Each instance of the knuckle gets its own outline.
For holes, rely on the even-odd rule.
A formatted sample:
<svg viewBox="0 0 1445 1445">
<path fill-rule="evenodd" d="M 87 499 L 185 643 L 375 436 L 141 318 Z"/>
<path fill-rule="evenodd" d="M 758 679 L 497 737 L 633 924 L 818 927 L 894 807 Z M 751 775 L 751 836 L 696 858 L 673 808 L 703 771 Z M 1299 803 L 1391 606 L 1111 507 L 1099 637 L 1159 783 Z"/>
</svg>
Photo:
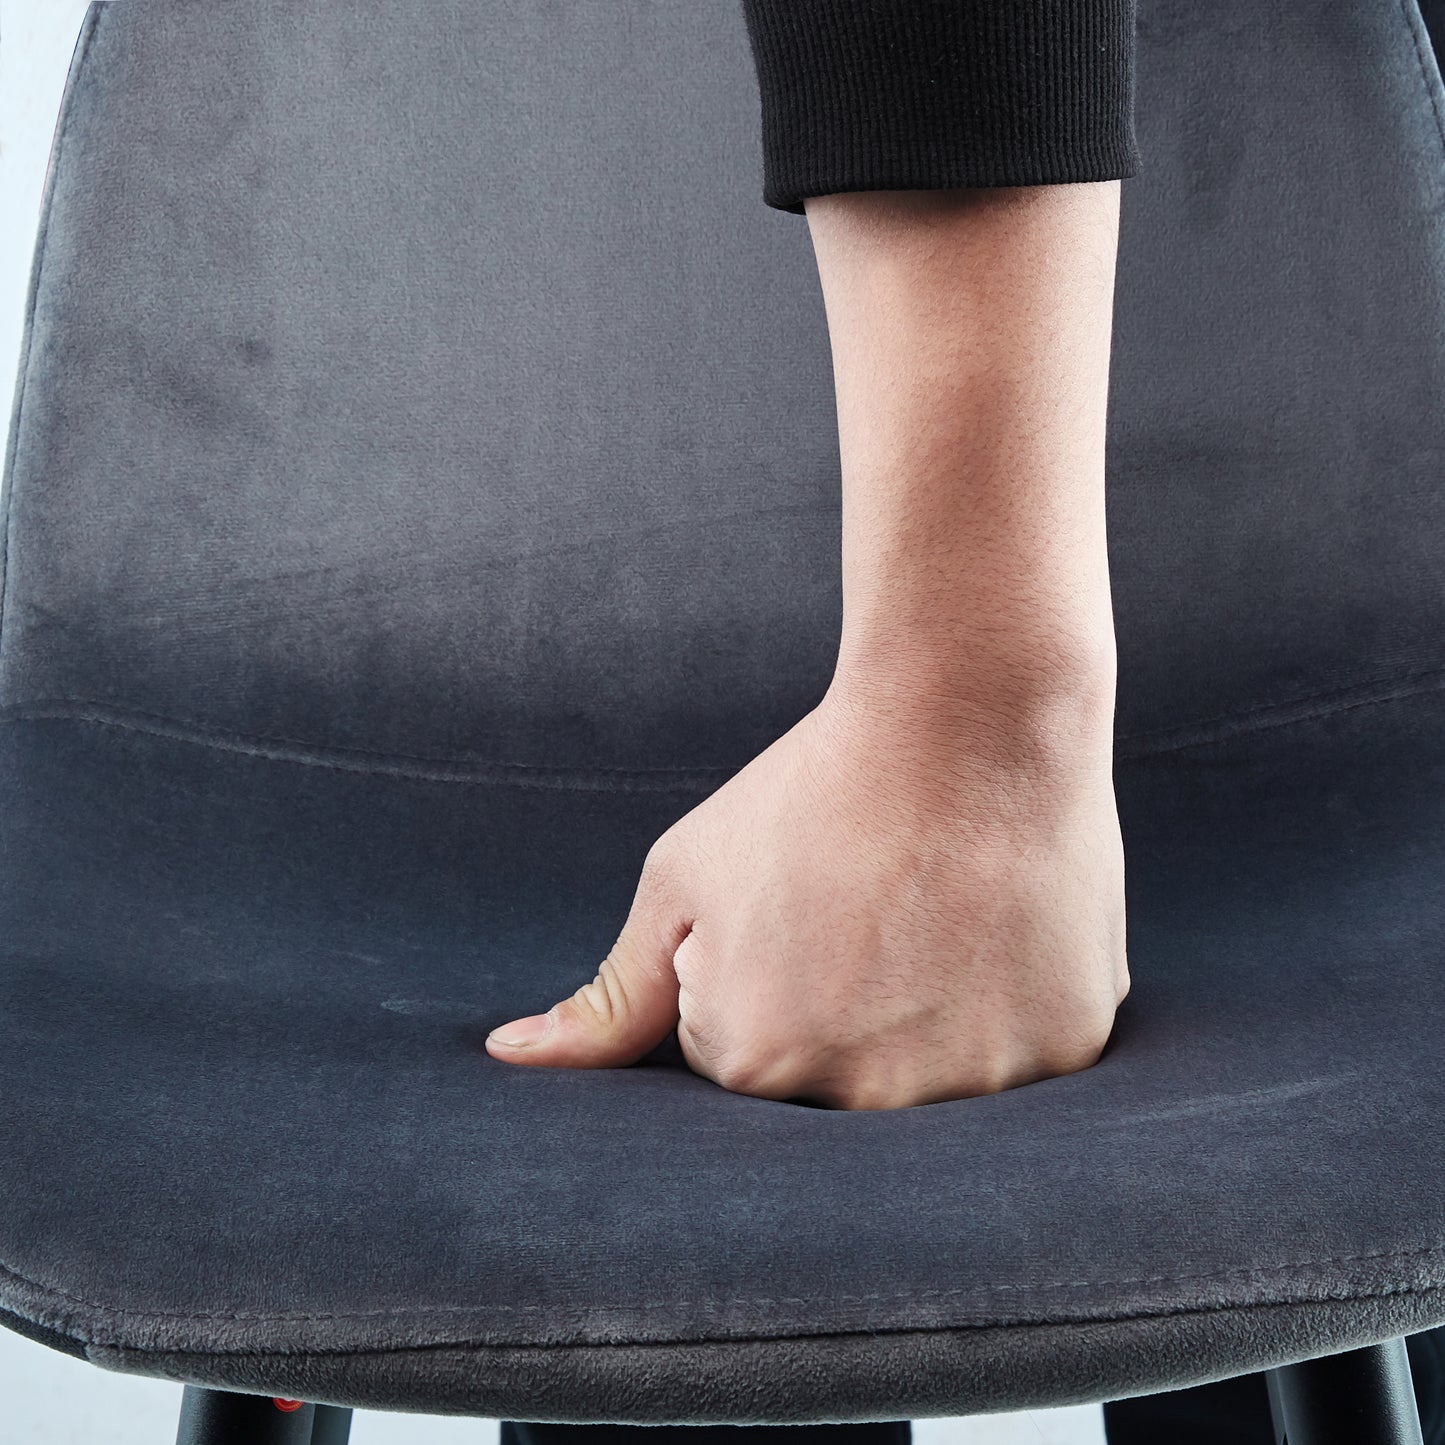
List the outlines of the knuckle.
<svg viewBox="0 0 1445 1445">
<path fill-rule="evenodd" d="M 1098 1062 L 1109 1040 L 1112 1030 L 1112 1014 L 1107 1022 L 1094 1024 L 1043 1056 L 1042 1066 L 1050 1071 L 1050 1076 L 1059 1077 L 1085 1070 Z"/>
<path fill-rule="evenodd" d="M 646 854 L 640 874 L 641 884 L 649 888 L 663 887 L 670 884 L 679 877 L 683 859 L 683 852 L 680 839 L 674 827 L 655 840 Z"/>
<path fill-rule="evenodd" d="M 676 1026 L 676 1033 L 680 1048 L 689 1067 L 697 1071 L 703 1059 L 703 1051 L 698 1033 L 686 1019 L 682 1019 Z"/>
<path fill-rule="evenodd" d="M 832 1108 L 849 1111 L 884 1111 L 908 1106 L 912 1101 L 899 1096 L 893 1091 L 870 1086 L 863 1086 L 838 1089 L 815 1090 L 811 1097 L 817 1098 Z"/>
<path fill-rule="evenodd" d="M 966 1097 L 970 1091 L 963 1083 L 940 1086 L 937 1080 L 927 1081 L 920 1076 L 874 1075 L 860 1074 L 855 1077 L 814 1086 L 796 1095 L 803 1100 L 839 1110 L 879 1112 L 910 1108 L 918 1105 Z"/>
<path fill-rule="evenodd" d="M 1006 1092 L 1034 1079 L 1047 1076 L 1047 1072 L 1021 1076 L 1019 1068 L 1002 1059 L 977 1059 L 970 1074 L 957 1085 L 956 1097 L 963 1098 L 988 1096 Z"/>
<path fill-rule="evenodd" d="M 761 1098 L 783 1099 L 797 1092 L 779 1069 L 776 1060 L 755 1051 L 747 1053 L 735 1053 L 725 1056 L 713 1066 L 713 1078 L 729 1091 Z"/>
<path fill-rule="evenodd" d="M 713 1077 L 724 1089 L 739 1093 L 751 1093 L 758 1075 L 756 1067 L 752 1062 L 737 1056 L 732 1056 L 712 1064 Z"/>
<path fill-rule="evenodd" d="M 663 847 L 663 840 L 660 839 L 651 846 L 645 857 L 639 876 L 640 884 L 645 887 L 653 885 L 669 872 L 669 859 L 666 851 Z"/>
<path fill-rule="evenodd" d="M 573 996 L 582 1007 L 604 1024 L 610 1025 L 624 1010 L 626 1001 L 621 975 L 610 954 L 600 966 L 597 974 L 593 980 L 579 988 Z"/>
<path fill-rule="evenodd" d="M 855 1071 L 844 1076 L 835 1071 L 825 1075 L 816 1069 L 806 1077 L 795 1070 L 791 1077 L 781 1081 L 773 1096 L 826 1108 L 847 1111 L 879 1111 L 906 1107 L 917 1101 L 911 1082 L 874 1072 Z"/>
</svg>

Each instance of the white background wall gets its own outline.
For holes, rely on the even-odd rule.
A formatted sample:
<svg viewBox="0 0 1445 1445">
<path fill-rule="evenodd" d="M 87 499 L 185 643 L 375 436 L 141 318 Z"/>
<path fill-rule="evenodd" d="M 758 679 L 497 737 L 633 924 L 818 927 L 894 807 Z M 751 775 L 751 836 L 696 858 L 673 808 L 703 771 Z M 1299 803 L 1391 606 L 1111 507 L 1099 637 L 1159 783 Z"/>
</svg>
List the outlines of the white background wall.
<svg viewBox="0 0 1445 1445">
<path fill-rule="evenodd" d="M 29 278 L 49 150 L 72 51 L 86 7 L 85 0 L 0 0 L 0 438 L 8 436 Z M 6 1445 L 170 1445 L 174 1440 L 182 1387 L 173 1383 L 100 1370 L 0 1328 L 0 1437 Z M 915 1445 L 1103 1445 L 1102 1410 L 1097 1405 L 914 1423 Z M 352 1445 L 489 1445 L 499 1434 L 496 1421 L 357 1410 L 353 1418 Z"/>
</svg>

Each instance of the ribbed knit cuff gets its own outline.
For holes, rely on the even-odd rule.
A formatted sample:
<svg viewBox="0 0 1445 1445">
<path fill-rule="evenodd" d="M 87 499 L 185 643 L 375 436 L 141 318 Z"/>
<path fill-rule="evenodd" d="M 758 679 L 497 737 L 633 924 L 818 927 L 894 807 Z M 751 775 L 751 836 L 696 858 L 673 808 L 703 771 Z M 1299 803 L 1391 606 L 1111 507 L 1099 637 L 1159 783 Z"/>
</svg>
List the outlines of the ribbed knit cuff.
<svg viewBox="0 0 1445 1445">
<path fill-rule="evenodd" d="M 860 190 L 961 188 L 1097 181 L 1137 175 L 1140 160 L 1134 129 L 1135 0 L 743 0 L 760 90 L 764 171 L 763 200 L 772 207 L 802 216 L 805 196 Z"/>
</svg>

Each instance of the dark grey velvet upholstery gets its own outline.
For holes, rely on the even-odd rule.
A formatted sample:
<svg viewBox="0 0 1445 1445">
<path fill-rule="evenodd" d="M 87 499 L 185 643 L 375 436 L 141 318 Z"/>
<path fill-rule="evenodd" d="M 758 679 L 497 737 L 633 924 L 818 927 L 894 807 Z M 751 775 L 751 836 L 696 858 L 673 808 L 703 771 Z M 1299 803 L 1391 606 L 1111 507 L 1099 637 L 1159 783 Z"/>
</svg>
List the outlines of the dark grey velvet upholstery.
<svg viewBox="0 0 1445 1445">
<path fill-rule="evenodd" d="M 820 700 L 840 629 L 838 466 L 826 326 L 805 222 L 761 205 L 755 86 L 737 6 L 384 0 L 118 0 L 88 13 L 58 126 L 7 455 L 0 728 L 0 1307 L 9 1326 L 116 1370 L 359 1406 L 554 1421 L 797 1423 L 952 1415 L 1117 1398 L 1219 1378 L 1445 1324 L 1445 96 L 1415 0 L 1139 0 L 1139 176 L 1124 182 L 1109 431 L 1109 527 L 1119 648 L 1116 779 L 1126 848 L 1132 990 L 1096 1067 L 994 1096 L 870 1114 L 731 1095 L 662 1050 L 638 1067 L 604 1071 L 514 1069 L 484 1054 L 484 1033 L 585 983 L 617 936 L 649 844 Z"/>
</svg>

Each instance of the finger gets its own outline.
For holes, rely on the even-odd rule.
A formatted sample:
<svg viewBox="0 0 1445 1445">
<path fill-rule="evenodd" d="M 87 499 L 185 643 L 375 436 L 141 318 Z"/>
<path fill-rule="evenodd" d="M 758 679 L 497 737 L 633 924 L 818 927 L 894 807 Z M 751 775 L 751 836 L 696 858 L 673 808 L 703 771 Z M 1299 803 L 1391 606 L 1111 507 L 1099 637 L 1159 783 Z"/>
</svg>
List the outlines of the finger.
<svg viewBox="0 0 1445 1445">
<path fill-rule="evenodd" d="M 650 855 L 624 929 L 593 980 L 547 1011 L 500 1027 L 487 1038 L 489 1055 L 508 1062 L 579 1068 L 619 1067 L 635 1063 L 670 1035 L 679 1021 L 679 986 L 673 960 L 677 948 L 693 926 L 679 905 L 679 894 Z"/>
</svg>

